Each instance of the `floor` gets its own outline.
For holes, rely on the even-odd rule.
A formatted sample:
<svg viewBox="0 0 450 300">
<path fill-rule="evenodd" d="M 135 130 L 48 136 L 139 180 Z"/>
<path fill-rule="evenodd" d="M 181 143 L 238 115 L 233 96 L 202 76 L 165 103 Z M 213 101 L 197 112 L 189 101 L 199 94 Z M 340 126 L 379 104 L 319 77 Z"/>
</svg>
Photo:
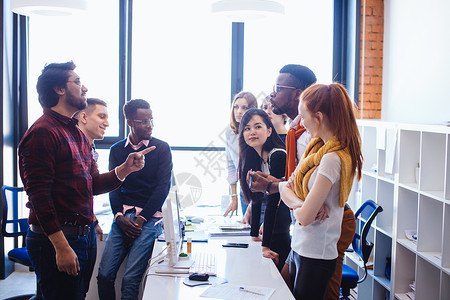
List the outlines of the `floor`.
<svg viewBox="0 0 450 300">
<path fill-rule="evenodd" d="M 15 264 L 15 271 L 11 274 L 4 280 L 0 280 L 0 299 L 4 299 L 19 295 L 34 294 L 36 289 L 36 278 L 34 272 L 29 272 L 27 267 L 17 264 Z"/>
</svg>

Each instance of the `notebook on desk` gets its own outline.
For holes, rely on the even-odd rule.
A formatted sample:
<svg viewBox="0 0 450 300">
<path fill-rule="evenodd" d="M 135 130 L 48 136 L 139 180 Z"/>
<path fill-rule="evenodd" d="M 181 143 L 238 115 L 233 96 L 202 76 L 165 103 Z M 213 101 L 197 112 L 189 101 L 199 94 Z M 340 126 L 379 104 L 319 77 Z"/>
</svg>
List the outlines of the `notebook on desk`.
<svg viewBox="0 0 450 300">
<path fill-rule="evenodd" d="M 220 229 L 218 226 L 217 228 L 213 228 L 209 229 L 209 233 L 210 237 L 218 237 L 237 236 L 249 236 L 250 234 L 250 229 L 234 230 Z"/>
<path fill-rule="evenodd" d="M 251 226 L 247 224 L 237 223 L 230 223 L 228 224 L 222 224 L 217 227 L 223 231 L 243 231 L 250 230 Z"/>
</svg>

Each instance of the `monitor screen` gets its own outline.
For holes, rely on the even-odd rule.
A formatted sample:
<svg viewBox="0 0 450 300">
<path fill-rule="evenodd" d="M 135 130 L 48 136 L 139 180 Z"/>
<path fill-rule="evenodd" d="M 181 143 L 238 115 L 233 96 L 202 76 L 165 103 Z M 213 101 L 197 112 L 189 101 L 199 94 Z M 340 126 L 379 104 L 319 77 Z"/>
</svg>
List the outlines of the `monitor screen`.
<svg viewBox="0 0 450 300">
<path fill-rule="evenodd" d="M 178 261 L 179 255 L 181 251 L 183 238 L 182 233 L 180 214 L 180 205 L 177 193 L 176 186 L 173 186 L 170 190 L 168 195 L 162 207 L 165 240 L 169 247 L 168 252 L 169 266 L 174 266 Z"/>
</svg>

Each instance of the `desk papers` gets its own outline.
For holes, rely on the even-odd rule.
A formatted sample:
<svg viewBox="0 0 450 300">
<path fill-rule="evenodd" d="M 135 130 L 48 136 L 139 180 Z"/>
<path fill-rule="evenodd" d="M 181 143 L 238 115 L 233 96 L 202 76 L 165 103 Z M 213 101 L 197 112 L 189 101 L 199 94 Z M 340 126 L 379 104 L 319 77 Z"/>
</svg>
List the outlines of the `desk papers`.
<svg viewBox="0 0 450 300">
<path fill-rule="evenodd" d="M 270 288 L 251 286 L 243 286 L 248 291 L 243 291 L 240 289 L 242 286 L 230 284 L 217 284 L 210 287 L 206 290 L 199 296 L 205 297 L 221 299 L 228 300 L 268 300 L 275 291 L 275 288 Z"/>
</svg>

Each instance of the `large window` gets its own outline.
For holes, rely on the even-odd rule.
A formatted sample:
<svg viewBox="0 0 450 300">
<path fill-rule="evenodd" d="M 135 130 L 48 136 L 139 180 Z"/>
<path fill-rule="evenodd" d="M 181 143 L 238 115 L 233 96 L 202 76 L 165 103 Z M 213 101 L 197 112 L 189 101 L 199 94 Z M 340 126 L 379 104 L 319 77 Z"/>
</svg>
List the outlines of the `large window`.
<svg viewBox="0 0 450 300">
<path fill-rule="evenodd" d="M 72 60 L 77 66 L 75 71 L 81 78 L 82 82 L 88 89 L 87 97 L 95 97 L 105 100 L 108 104 L 111 122 L 106 134 L 110 136 L 117 136 L 119 132 L 118 116 L 119 110 L 118 106 L 119 68 L 118 34 L 119 28 L 119 5 L 117 0 L 98 0 L 89 2 L 89 11 L 82 15 L 67 17 L 45 17 L 33 16 L 29 18 L 29 89 L 28 96 L 29 116 L 28 120 L 30 125 L 42 114 L 42 109 L 38 101 L 36 89 L 36 81 L 46 63 L 65 62 Z"/>
<path fill-rule="evenodd" d="M 231 48 L 231 23 L 213 18 L 209 12 L 210 1 L 187 1 L 183 0 L 161 1 L 134 0 L 133 7 L 132 98 L 142 98 L 148 100 L 152 107 L 155 126 L 153 132 L 154 136 L 168 142 L 173 147 L 182 147 L 186 151 L 173 150 L 174 171 L 186 202 L 201 201 L 212 203 L 220 203 L 220 194 L 228 194 L 228 186 L 226 181 L 227 171 L 224 151 L 193 151 L 185 147 L 225 147 L 224 132 L 229 123 L 230 100 Z"/>
<path fill-rule="evenodd" d="M 287 64 L 300 64 L 309 67 L 316 75 L 319 83 L 330 83 L 332 78 L 333 32 L 333 0 L 300 1 L 296 0 L 285 0 L 285 14 L 283 18 L 251 22 L 245 23 L 244 62 L 244 89 L 253 92 L 259 101 L 270 93 L 280 69 Z"/>
</svg>

